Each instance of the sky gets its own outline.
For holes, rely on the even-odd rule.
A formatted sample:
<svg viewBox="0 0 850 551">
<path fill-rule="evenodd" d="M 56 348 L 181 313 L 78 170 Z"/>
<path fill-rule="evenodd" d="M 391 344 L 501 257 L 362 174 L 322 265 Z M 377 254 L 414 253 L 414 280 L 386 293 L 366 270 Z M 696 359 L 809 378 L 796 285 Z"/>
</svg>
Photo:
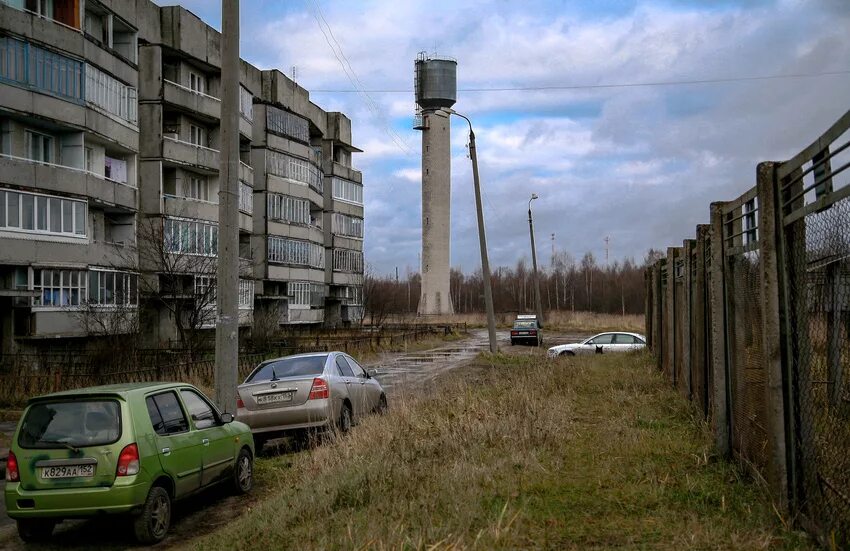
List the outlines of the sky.
<svg viewBox="0 0 850 551">
<path fill-rule="evenodd" d="M 541 196 L 533 205 L 538 257 L 544 266 L 550 262 L 552 245 L 578 259 L 589 250 L 604 264 L 606 235 L 612 262 L 629 257 L 641 261 L 650 247 L 666 249 L 694 236 L 696 224 L 708 222 L 710 202 L 733 199 L 754 185 L 757 162 L 788 159 L 816 138 L 850 108 L 850 0 L 598 0 L 594 1 L 414 0 L 241 0 L 241 57 L 262 69 L 277 68 L 290 76 L 295 66 L 298 82 L 310 92 L 311 100 L 325 110 L 345 112 L 351 119 L 354 144 L 364 150 L 352 162 L 363 173 L 365 206 L 365 262 L 377 276 L 418 270 L 421 230 L 421 134 L 413 128 L 413 61 L 420 50 L 454 57 L 458 62 L 458 101 L 454 108 L 474 121 L 491 266 L 510 266 L 530 257 L 527 205 L 532 192 Z M 470 273 L 480 268 L 471 168 L 466 149 L 468 128 L 457 118 L 452 126 L 452 266 Z M 693 84 L 511 91 L 468 91 L 472 89 L 571 87 L 829 73 L 840 73 L 813 77 Z M 216 28 L 221 28 L 218 0 L 184 0 L 178 2 Z M 368 93 L 350 93 L 355 83 Z"/>
</svg>

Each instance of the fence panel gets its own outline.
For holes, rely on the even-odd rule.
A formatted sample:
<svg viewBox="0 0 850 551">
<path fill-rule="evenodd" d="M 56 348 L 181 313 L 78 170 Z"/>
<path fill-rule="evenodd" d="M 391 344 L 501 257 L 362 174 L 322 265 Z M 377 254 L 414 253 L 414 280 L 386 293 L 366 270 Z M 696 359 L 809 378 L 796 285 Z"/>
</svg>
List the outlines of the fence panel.
<svg viewBox="0 0 850 551">
<path fill-rule="evenodd" d="M 824 135 L 792 160 L 782 164 L 777 171 L 786 262 L 787 337 L 793 411 L 794 484 L 792 491 L 796 504 L 822 541 L 833 542 L 841 549 L 850 546 L 850 450 L 850 269 L 850 186 L 847 178 L 850 161 L 850 116 L 850 111 Z"/>
<path fill-rule="evenodd" d="M 677 248 L 673 263 L 674 267 L 674 321 L 674 371 L 673 382 L 681 394 L 686 397 L 688 396 L 686 369 L 686 349 L 685 342 L 688 337 L 686 320 L 688 307 L 687 303 L 686 282 L 686 265 L 684 257 L 685 253 L 684 248 Z"/>
</svg>

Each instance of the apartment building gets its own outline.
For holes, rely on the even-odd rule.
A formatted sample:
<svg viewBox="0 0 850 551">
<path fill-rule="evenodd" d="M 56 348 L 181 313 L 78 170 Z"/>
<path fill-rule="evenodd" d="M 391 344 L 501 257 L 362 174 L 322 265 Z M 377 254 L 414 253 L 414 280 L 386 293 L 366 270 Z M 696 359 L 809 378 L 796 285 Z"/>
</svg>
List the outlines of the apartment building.
<svg viewBox="0 0 850 551">
<path fill-rule="evenodd" d="M 0 354 L 45 344 L 83 341 L 99 334 L 137 333 L 153 346 L 168 342 L 180 331 L 214 327 L 218 223 L 221 35 L 183 7 L 160 7 L 147 0 L 0 0 Z M 263 71 L 241 62 L 239 206 L 240 277 L 239 298 L 240 324 L 246 331 L 257 324 L 333 324 L 353 321 L 361 316 L 363 259 L 362 175 L 351 167 L 351 124 L 343 114 L 324 111 L 309 100 L 309 93 L 278 71 Z"/>
</svg>

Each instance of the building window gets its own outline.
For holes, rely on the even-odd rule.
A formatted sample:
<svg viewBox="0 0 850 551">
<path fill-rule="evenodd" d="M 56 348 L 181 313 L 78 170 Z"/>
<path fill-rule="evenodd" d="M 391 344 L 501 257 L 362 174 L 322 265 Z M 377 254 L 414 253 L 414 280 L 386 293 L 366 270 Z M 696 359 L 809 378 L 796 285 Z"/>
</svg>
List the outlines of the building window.
<svg viewBox="0 0 850 551">
<path fill-rule="evenodd" d="M 0 190 L 0 230 L 22 231 L 29 233 L 47 234 L 85 238 L 87 233 L 87 202 L 37 194 L 7 190 Z"/>
<path fill-rule="evenodd" d="M 89 64 L 85 66 L 86 76 L 86 84 L 85 93 L 87 102 L 109 113 L 134 124 L 137 122 L 137 92 L 135 88 L 124 84 L 106 73 Z"/>
<path fill-rule="evenodd" d="M 183 181 L 183 197 L 204 201 L 210 201 L 209 186 L 208 180 L 205 176 L 193 175 L 187 175 Z"/>
<path fill-rule="evenodd" d="M 314 243 L 303 241 L 283 238 L 275 236 L 268 236 L 268 261 L 277 263 L 299 265 L 307 266 L 320 269 L 324 269 L 324 247 Z"/>
<path fill-rule="evenodd" d="M 54 140 L 52 136 L 28 130 L 25 133 L 25 141 L 28 158 L 34 161 L 45 163 L 52 163 L 54 158 L 53 154 Z"/>
<path fill-rule="evenodd" d="M 238 207 L 240 211 L 251 215 L 253 211 L 253 188 L 249 185 L 241 181 L 239 183 L 239 198 Z"/>
<path fill-rule="evenodd" d="M 189 138 L 190 136 L 189 142 L 194 145 L 206 147 L 207 143 L 206 138 L 206 129 L 195 125 L 189 124 L 189 131 L 190 129 Z"/>
<path fill-rule="evenodd" d="M 33 272 L 33 288 L 37 293 L 32 302 L 33 307 L 74 307 L 87 303 L 87 290 L 86 271 L 80 270 L 35 268 Z"/>
<path fill-rule="evenodd" d="M 338 235 L 357 238 L 363 238 L 363 219 L 339 213 L 334 213 L 332 219 L 332 232 Z"/>
<path fill-rule="evenodd" d="M 309 122 L 305 119 L 287 111 L 271 106 L 267 106 L 267 128 L 268 132 L 286 137 L 292 138 L 306 143 L 309 142 Z"/>
<path fill-rule="evenodd" d="M 323 303 L 325 295 L 325 286 L 321 284 L 306 282 L 288 282 L 287 287 L 288 287 L 289 307 L 297 309 L 307 309 L 313 306 L 320 307 Z"/>
<path fill-rule="evenodd" d="M 310 204 L 307 200 L 279 194 L 271 193 L 268 196 L 268 219 L 273 220 L 296 224 L 310 225 L 311 220 L 310 213 Z"/>
<path fill-rule="evenodd" d="M 92 305 L 117 307 L 122 306 L 135 308 L 138 304 L 138 274 L 127 272 L 95 269 L 89 271 L 88 295 L 89 299 L 88 303 Z"/>
<path fill-rule="evenodd" d="M 106 179 L 120 183 L 127 184 L 127 162 L 124 160 L 111 157 L 105 155 L 104 162 L 104 176 Z"/>
<path fill-rule="evenodd" d="M 77 101 L 83 101 L 83 63 L 73 59 L 13 38 L 0 36 L 0 79 L 12 82 Z"/>
<path fill-rule="evenodd" d="M 333 252 L 333 270 L 335 271 L 359 273 L 363 273 L 363 253 L 359 251 L 344 249 L 335 249 Z"/>
<path fill-rule="evenodd" d="M 345 201 L 359 205 L 363 205 L 363 186 L 355 182 L 334 177 L 332 179 L 332 195 L 334 199 Z"/>
<path fill-rule="evenodd" d="M 238 283 L 238 309 L 253 309 L 254 301 L 254 281 L 250 280 L 240 279 Z"/>
<path fill-rule="evenodd" d="M 306 184 L 319 193 L 323 193 L 323 176 L 321 170 L 311 163 L 310 161 L 274 151 L 267 150 L 267 171 L 271 174 L 292 180 L 296 182 Z"/>
<path fill-rule="evenodd" d="M 178 254 L 186 254 L 208 256 L 217 256 L 218 224 L 202 221 L 171 218 L 166 218 L 163 229 L 164 247 L 167 253 Z"/>
<path fill-rule="evenodd" d="M 240 115 L 251 123 L 253 120 L 253 95 L 247 89 L 240 85 Z"/>
<path fill-rule="evenodd" d="M 351 306 L 362 305 L 363 291 L 363 287 L 353 286 L 346 286 L 341 288 L 337 295 L 337 297 L 341 299 L 342 304 Z"/>
<path fill-rule="evenodd" d="M 206 77 L 197 72 L 193 71 L 188 71 L 189 79 L 189 87 L 191 90 L 201 94 L 206 94 Z"/>
<path fill-rule="evenodd" d="M 84 150 L 84 163 L 86 172 L 94 173 L 94 153 L 93 148 L 87 147 Z"/>
</svg>

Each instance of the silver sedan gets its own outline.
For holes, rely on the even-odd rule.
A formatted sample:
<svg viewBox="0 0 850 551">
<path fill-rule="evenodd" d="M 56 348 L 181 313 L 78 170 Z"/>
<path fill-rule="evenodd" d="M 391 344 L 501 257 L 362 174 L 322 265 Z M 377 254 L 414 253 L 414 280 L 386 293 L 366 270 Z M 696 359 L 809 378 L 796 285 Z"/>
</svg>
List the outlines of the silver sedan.
<svg viewBox="0 0 850 551">
<path fill-rule="evenodd" d="M 644 336 L 636 333 L 624 332 L 607 332 L 596 335 L 578 343 L 566 344 L 552 347 L 548 349 L 547 357 L 567 356 L 635 351 L 644 349 L 646 345 L 646 340 Z"/>
<path fill-rule="evenodd" d="M 328 352 L 296 355 L 264 361 L 237 388 L 237 419 L 251 427 L 257 449 L 261 449 L 265 442 L 299 430 L 337 427 L 342 432 L 347 432 L 354 421 L 371 412 L 383 412 L 387 406 L 386 396 L 381 385 L 350 356 L 341 352 Z"/>
</svg>

